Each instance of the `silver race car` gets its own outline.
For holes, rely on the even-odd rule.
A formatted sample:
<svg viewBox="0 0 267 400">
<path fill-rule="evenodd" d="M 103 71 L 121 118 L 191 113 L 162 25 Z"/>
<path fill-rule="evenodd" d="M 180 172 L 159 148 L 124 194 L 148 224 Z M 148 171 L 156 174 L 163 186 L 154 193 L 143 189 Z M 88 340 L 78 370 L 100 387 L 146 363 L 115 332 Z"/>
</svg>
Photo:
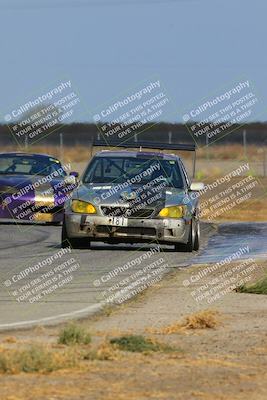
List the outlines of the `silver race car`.
<svg viewBox="0 0 267 400">
<path fill-rule="evenodd" d="M 159 152 L 143 151 L 140 147 L 140 151 L 130 151 L 122 150 L 110 151 L 104 150 L 96 154 L 90 162 L 81 178 L 80 184 L 65 205 L 65 211 L 62 229 L 62 247 L 84 248 L 90 246 L 91 241 L 100 241 L 113 244 L 120 243 L 129 243 L 152 242 L 163 244 L 174 245 L 176 251 L 189 251 L 198 250 L 200 243 L 200 231 L 198 197 L 197 191 L 202 190 L 204 186 L 200 183 L 191 183 L 181 159 L 175 155 Z M 172 148 L 192 150 L 195 146 L 180 145 Z"/>
</svg>

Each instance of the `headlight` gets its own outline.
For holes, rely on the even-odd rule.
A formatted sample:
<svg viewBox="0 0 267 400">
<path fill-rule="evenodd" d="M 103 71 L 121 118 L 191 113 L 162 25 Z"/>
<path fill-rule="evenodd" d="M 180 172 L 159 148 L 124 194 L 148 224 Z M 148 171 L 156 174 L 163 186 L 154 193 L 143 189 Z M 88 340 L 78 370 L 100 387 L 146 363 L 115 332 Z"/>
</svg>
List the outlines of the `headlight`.
<svg viewBox="0 0 267 400">
<path fill-rule="evenodd" d="M 158 215 L 161 217 L 166 218 L 180 218 L 184 216 L 185 215 L 186 207 L 184 206 L 176 205 L 178 206 L 174 206 L 163 208 Z"/>
<path fill-rule="evenodd" d="M 73 212 L 80 213 L 91 214 L 95 214 L 96 212 L 96 208 L 90 203 L 78 200 L 73 200 L 71 204 L 71 208 Z"/>
</svg>

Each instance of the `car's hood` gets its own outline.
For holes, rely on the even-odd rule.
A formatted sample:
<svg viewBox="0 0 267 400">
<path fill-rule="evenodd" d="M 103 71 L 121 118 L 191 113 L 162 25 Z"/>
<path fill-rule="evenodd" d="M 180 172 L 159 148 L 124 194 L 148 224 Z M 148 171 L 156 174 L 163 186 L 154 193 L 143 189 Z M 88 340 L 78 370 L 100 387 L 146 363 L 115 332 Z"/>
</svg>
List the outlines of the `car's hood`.
<svg viewBox="0 0 267 400">
<path fill-rule="evenodd" d="M 12 174 L 8 175 L 0 175 L 0 193 L 15 193 L 27 187 L 27 193 L 34 191 L 34 187 L 40 190 L 45 190 L 50 187 L 54 189 L 57 184 L 62 180 L 62 178 L 58 178 L 48 181 L 45 176 L 35 175 L 36 176 L 30 175 L 17 175 Z"/>
<path fill-rule="evenodd" d="M 125 187 L 118 187 L 118 185 L 83 184 L 73 193 L 73 198 L 77 198 L 98 205 L 126 204 L 138 202 L 140 204 L 143 202 L 147 207 L 151 206 L 155 207 L 158 205 L 162 206 L 171 205 L 182 204 L 185 196 L 185 190 L 171 187 L 167 187 L 163 185 L 157 185 L 153 187 L 144 189 L 141 185 L 133 185 Z"/>
</svg>

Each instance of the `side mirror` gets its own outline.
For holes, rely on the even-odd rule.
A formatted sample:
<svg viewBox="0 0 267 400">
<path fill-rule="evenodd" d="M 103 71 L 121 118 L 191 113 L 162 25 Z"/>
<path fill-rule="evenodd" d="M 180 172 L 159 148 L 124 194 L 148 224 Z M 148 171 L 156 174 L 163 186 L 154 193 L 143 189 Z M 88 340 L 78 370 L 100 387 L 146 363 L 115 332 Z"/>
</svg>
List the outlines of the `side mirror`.
<svg viewBox="0 0 267 400">
<path fill-rule="evenodd" d="M 65 185 L 77 185 L 77 178 L 73 175 L 69 175 L 65 177 L 64 180 Z"/>
<path fill-rule="evenodd" d="M 69 176 L 75 176 L 73 177 L 77 178 L 79 177 L 79 173 L 75 171 L 71 171 L 69 174 Z"/>
<path fill-rule="evenodd" d="M 190 187 L 190 191 L 199 191 L 203 190 L 205 186 L 204 183 L 200 182 L 192 182 Z"/>
</svg>

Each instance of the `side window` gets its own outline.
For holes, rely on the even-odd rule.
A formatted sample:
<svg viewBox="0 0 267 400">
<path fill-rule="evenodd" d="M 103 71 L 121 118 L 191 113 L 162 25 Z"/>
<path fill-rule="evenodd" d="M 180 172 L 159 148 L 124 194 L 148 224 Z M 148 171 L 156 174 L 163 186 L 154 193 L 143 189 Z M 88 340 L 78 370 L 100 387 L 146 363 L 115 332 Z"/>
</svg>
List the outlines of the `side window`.
<svg viewBox="0 0 267 400">
<path fill-rule="evenodd" d="M 191 184 L 190 180 L 188 176 L 185 168 L 182 162 L 180 160 L 180 164 L 182 171 L 182 172 L 184 176 L 184 178 L 186 182 L 187 187 L 189 188 Z"/>
<path fill-rule="evenodd" d="M 92 175 L 94 179 L 102 181 L 101 180 L 101 179 L 103 175 L 103 161 L 102 159 L 98 159 L 95 163 L 94 168 L 92 170 Z"/>
</svg>

